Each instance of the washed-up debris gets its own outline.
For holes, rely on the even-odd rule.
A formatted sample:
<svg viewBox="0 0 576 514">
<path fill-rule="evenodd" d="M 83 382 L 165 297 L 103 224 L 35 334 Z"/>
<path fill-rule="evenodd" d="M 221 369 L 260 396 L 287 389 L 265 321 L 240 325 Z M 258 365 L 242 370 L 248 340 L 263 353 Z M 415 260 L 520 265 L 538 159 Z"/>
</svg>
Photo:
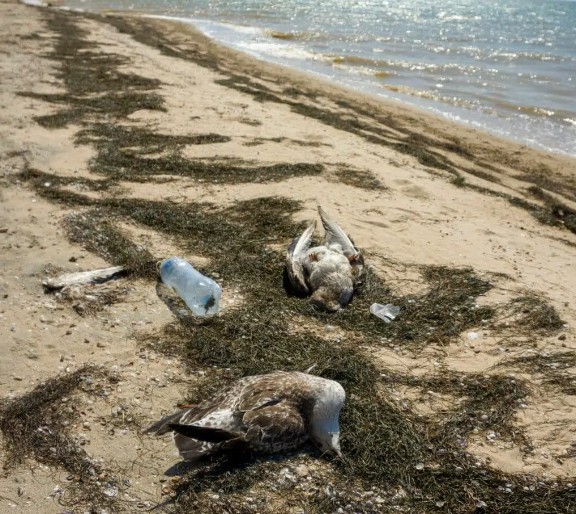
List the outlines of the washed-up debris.
<svg viewBox="0 0 576 514">
<path fill-rule="evenodd" d="M 194 314 L 201 317 L 212 315 L 218 312 L 220 298 L 222 291 L 220 286 L 210 278 L 203 275 L 193 267 L 190 263 L 183 259 L 176 257 L 172 257 L 163 261 L 160 266 L 160 273 L 162 281 L 166 286 L 171 287 L 175 290 Z"/>
<path fill-rule="evenodd" d="M 400 307 L 390 304 L 385 304 L 385 305 L 374 303 L 370 307 L 370 312 L 387 323 L 389 323 L 397 317 L 400 311 Z"/>
<path fill-rule="evenodd" d="M 49 290 L 54 290 L 61 289 L 68 286 L 90 284 L 106 282 L 126 270 L 122 265 L 113 267 L 89 271 L 67 273 L 54 278 L 45 279 L 42 283 L 45 288 Z"/>
</svg>

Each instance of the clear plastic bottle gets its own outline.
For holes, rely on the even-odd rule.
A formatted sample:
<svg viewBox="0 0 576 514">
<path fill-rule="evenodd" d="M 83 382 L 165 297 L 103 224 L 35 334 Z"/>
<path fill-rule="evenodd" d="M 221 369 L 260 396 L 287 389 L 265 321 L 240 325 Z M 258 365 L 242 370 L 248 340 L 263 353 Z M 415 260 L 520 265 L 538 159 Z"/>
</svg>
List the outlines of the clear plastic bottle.
<svg viewBox="0 0 576 514">
<path fill-rule="evenodd" d="M 221 294 L 221 287 L 213 280 L 203 275 L 193 267 L 190 263 L 183 259 L 176 257 L 172 257 L 162 261 L 160 268 L 160 275 L 163 282 L 167 287 L 172 287 L 185 302 L 195 315 L 202 316 L 209 316 L 217 313 Z"/>
</svg>

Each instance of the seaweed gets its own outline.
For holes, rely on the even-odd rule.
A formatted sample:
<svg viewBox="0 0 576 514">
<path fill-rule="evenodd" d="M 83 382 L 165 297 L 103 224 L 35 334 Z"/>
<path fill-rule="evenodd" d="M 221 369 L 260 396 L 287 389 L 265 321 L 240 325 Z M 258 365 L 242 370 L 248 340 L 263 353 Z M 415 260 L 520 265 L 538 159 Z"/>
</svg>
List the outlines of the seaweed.
<svg viewBox="0 0 576 514">
<path fill-rule="evenodd" d="M 105 470 L 89 456 L 79 443 L 70 434 L 71 423 L 79 416 L 76 403 L 68 401 L 70 396 L 80 391 L 97 395 L 99 391 L 95 384 L 96 379 L 109 379 L 103 370 L 87 365 L 71 373 L 61 375 L 42 383 L 29 392 L 12 400 L 3 399 L 0 403 L 0 431 L 4 439 L 6 451 L 6 460 L 3 468 L 8 470 L 23 463 L 25 459 L 31 458 L 43 464 L 62 469 L 70 473 L 74 481 L 70 486 L 71 496 L 68 501 L 76 504 L 89 505 L 93 508 L 113 508 L 116 503 L 114 498 L 103 493 L 105 487 L 118 484 L 119 478 L 111 476 L 105 484 L 101 484 L 98 480 L 99 475 Z"/>
</svg>

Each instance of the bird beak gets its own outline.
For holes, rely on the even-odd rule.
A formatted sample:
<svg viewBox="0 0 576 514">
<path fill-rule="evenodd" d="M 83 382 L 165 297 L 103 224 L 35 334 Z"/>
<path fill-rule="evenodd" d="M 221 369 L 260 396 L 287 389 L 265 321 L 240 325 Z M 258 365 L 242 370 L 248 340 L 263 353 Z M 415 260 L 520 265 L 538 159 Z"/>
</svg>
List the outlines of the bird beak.
<svg viewBox="0 0 576 514">
<path fill-rule="evenodd" d="M 332 447 L 332 451 L 341 459 L 343 459 L 343 455 L 341 449 L 339 440 L 339 436 L 333 443 Z"/>
</svg>

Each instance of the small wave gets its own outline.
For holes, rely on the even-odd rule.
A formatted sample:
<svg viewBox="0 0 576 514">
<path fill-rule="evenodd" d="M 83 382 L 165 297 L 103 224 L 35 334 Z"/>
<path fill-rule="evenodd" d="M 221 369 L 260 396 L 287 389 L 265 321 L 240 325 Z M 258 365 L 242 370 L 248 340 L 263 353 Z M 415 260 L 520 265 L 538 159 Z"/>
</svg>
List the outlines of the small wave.
<svg viewBox="0 0 576 514">
<path fill-rule="evenodd" d="M 546 119 L 551 122 L 572 125 L 576 125 L 574 118 L 574 113 L 575 112 L 563 109 L 555 109 L 542 107 L 531 105 L 519 105 L 512 102 L 501 99 L 493 102 L 499 112 L 516 112 L 521 117 L 526 119 L 530 118 L 535 119 Z"/>
<path fill-rule="evenodd" d="M 429 91 L 418 90 L 407 86 L 393 85 L 385 85 L 384 87 L 389 91 L 427 99 L 437 99 L 439 95 L 436 95 Z"/>
<path fill-rule="evenodd" d="M 374 59 L 368 57 L 358 56 L 328 56 L 328 58 L 334 65 L 356 67 L 367 67 L 373 69 L 389 68 L 413 71 L 417 71 L 434 74 L 457 75 L 468 74 L 472 75 L 481 70 L 478 67 L 468 66 L 455 63 L 448 63 L 442 64 L 394 60 Z"/>
<path fill-rule="evenodd" d="M 456 15 L 448 15 L 444 12 L 438 13 L 438 18 L 443 22 L 450 22 L 477 21 L 481 21 L 483 17 L 476 15 L 472 16 Z"/>
<path fill-rule="evenodd" d="M 547 53 L 531 52 L 507 52 L 498 50 L 486 55 L 486 59 L 491 59 L 497 61 L 503 61 L 507 62 L 523 60 L 527 61 L 546 62 L 562 62 L 567 59 L 564 57 Z"/>
<path fill-rule="evenodd" d="M 235 45 L 239 49 L 262 56 L 269 56 L 274 58 L 278 58 L 294 60 L 322 60 L 322 56 L 302 48 L 300 48 L 293 46 L 288 46 L 277 43 L 271 43 L 255 41 L 245 41 L 241 42 L 236 42 Z"/>
<path fill-rule="evenodd" d="M 289 32 L 271 31 L 267 31 L 267 34 L 271 37 L 275 39 L 286 40 L 302 40 L 311 39 L 311 34 L 296 32 Z"/>
<path fill-rule="evenodd" d="M 45 7 L 50 5 L 49 2 L 41 0 L 20 0 L 20 3 L 22 3 L 26 5 L 41 7 Z"/>
<path fill-rule="evenodd" d="M 387 61 L 357 56 L 337 56 L 332 58 L 332 62 L 335 64 L 343 64 L 360 65 L 376 67 L 385 66 L 389 65 L 389 62 Z"/>
<path fill-rule="evenodd" d="M 464 99 L 459 97 L 438 94 L 438 92 L 427 90 L 421 90 L 407 86 L 393 85 L 384 85 L 383 87 L 389 91 L 402 94 L 443 103 L 467 109 L 478 108 L 478 102 L 473 100 Z"/>
<path fill-rule="evenodd" d="M 538 107 L 532 106 L 518 106 L 516 109 L 520 112 L 533 115 L 540 116 L 550 117 L 556 115 L 555 111 Z"/>
</svg>

